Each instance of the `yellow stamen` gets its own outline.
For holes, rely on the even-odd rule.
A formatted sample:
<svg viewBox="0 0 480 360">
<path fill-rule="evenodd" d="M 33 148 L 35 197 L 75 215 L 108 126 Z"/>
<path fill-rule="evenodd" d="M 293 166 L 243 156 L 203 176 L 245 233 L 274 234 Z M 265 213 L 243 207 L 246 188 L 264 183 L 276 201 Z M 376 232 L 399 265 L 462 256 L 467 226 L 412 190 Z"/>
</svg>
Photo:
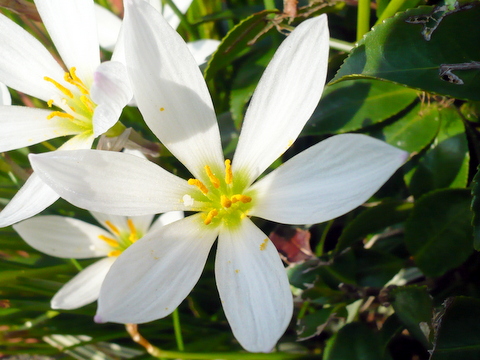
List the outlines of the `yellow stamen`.
<svg viewBox="0 0 480 360">
<path fill-rule="evenodd" d="M 223 195 L 221 195 L 221 205 L 225 208 L 229 208 L 230 206 L 231 208 L 232 202 L 227 196 Z"/>
<path fill-rule="evenodd" d="M 260 250 L 263 251 L 267 248 L 267 246 L 269 239 L 267 238 L 266 237 L 260 245 Z"/>
<path fill-rule="evenodd" d="M 82 103 L 87 109 L 89 112 L 93 112 L 94 106 L 95 106 L 94 104 L 87 96 L 83 95 L 79 97 Z"/>
<path fill-rule="evenodd" d="M 48 120 L 51 119 L 56 116 L 69 119 L 71 120 L 75 119 L 74 116 L 71 115 L 63 112 L 57 111 L 52 111 L 47 117 Z"/>
<path fill-rule="evenodd" d="M 108 254 L 109 257 L 119 257 L 117 256 L 121 255 L 122 251 L 120 250 L 112 250 L 114 251 L 110 251 Z"/>
<path fill-rule="evenodd" d="M 130 230 L 130 234 L 129 239 L 131 243 L 133 243 L 138 240 L 137 231 L 135 226 L 132 220 L 130 218 L 127 220 L 127 224 Z"/>
<path fill-rule="evenodd" d="M 189 179 L 188 182 L 189 185 L 193 185 L 197 187 L 204 195 L 208 194 L 208 189 L 200 180 L 196 179 Z"/>
<path fill-rule="evenodd" d="M 103 235 L 99 235 L 98 237 L 102 240 L 106 242 L 109 245 L 113 247 L 118 247 L 119 245 L 118 241 L 114 239 Z"/>
<path fill-rule="evenodd" d="M 231 167 L 231 162 L 228 158 L 226 161 L 225 159 L 225 172 L 226 170 L 225 180 L 226 184 L 231 184 L 233 180 L 233 175 Z"/>
<path fill-rule="evenodd" d="M 108 220 L 106 220 L 105 223 L 106 225 L 112 232 L 113 233 L 118 236 L 120 236 L 120 232 L 116 226 Z"/>
<path fill-rule="evenodd" d="M 161 113 L 162 112 L 166 109 L 162 107 L 160 109 Z"/>
<path fill-rule="evenodd" d="M 232 203 L 237 203 L 235 202 L 241 201 L 243 203 L 247 203 L 251 202 L 252 198 L 248 196 L 240 194 L 236 194 L 238 195 L 233 195 L 231 199 Z"/>
<path fill-rule="evenodd" d="M 52 79 L 49 77 L 45 76 L 44 79 L 45 80 L 52 83 L 54 85 L 63 93 L 70 98 L 73 98 L 73 95 L 71 91 L 56 81 Z"/>
<path fill-rule="evenodd" d="M 52 107 L 52 106 L 54 102 L 54 100 L 50 99 L 50 101 L 49 99 L 47 103 L 48 107 Z"/>
<path fill-rule="evenodd" d="M 70 73 L 65 72 L 64 78 L 65 80 L 75 86 L 80 90 L 82 94 L 88 95 L 89 91 L 82 81 L 76 74 L 76 69 L 77 68 L 74 67 L 70 68 Z"/>
<path fill-rule="evenodd" d="M 206 217 L 204 221 L 205 226 L 206 225 L 209 225 L 215 216 L 218 215 L 218 210 L 216 209 L 210 210 Z"/>
<path fill-rule="evenodd" d="M 210 181 L 216 189 L 220 187 L 220 180 L 212 173 L 211 168 L 207 165 L 206 164 L 204 168 L 206 172 L 208 177 L 209 177 Z"/>
</svg>

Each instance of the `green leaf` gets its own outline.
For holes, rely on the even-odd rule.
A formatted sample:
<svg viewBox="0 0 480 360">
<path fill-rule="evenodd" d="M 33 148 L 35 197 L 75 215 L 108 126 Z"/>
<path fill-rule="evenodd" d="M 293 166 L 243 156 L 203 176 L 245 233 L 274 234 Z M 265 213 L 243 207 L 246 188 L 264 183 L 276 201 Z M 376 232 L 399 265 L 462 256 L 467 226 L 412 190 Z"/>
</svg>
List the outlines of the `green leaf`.
<svg viewBox="0 0 480 360">
<path fill-rule="evenodd" d="M 396 288 L 390 294 L 393 298 L 392 305 L 398 318 L 406 328 L 407 328 L 411 335 L 421 342 L 427 349 L 431 347 L 429 341 L 433 308 L 432 299 L 428 293 L 426 287 L 410 286 Z"/>
<path fill-rule="evenodd" d="M 465 297 L 457 297 L 446 301 L 444 313 L 439 315 L 439 321 L 436 328 L 435 342 L 430 360 L 476 360 L 480 359 L 480 299 Z"/>
<path fill-rule="evenodd" d="M 370 135 L 411 153 L 420 151 L 431 143 L 438 131 L 439 125 L 439 113 L 437 105 L 428 105 L 419 103 L 400 119 L 377 130 L 370 132 Z"/>
<path fill-rule="evenodd" d="M 212 55 L 205 70 L 205 77 L 207 81 L 212 79 L 219 70 L 231 64 L 231 62 L 240 56 L 244 55 L 249 52 L 251 48 L 248 44 L 251 41 L 262 32 L 267 24 L 267 15 L 278 12 L 277 10 L 266 10 L 247 17 L 229 31 L 227 35 L 223 39 L 217 50 Z"/>
<path fill-rule="evenodd" d="M 384 355 L 381 346 L 379 335 L 372 330 L 366 324 L 354 322 L 346 325 L 329 340 L 325 349 L 324 360 L 381 360 L 391 358 L 387 355 Z"/>
<path fill-rule="evenodd" d="M 426 276 L 442 276 L 447 271 L 460 265 L 469 257 L 473 250 L 472 241 L 472 233 L 470 205 L 471 199 L 470 192 L 465 189 L 448 189 L 435 191 L 423 196 L 416 202 L 413 210 L 405 225 L 405 242 L 417 265 Z"/>
<path fill-rule="evenodd" d="M 471 209 L 473 213 L 472 222 L 474 233 L 473 231 L 474 237 L 474 248 L 478 251 L 480 251 L 480 187 L 479 183 L 480 179 L 480 167 L 477 168 L 477 172 L 474 177 L 472 183 L 472 188 L 471 192 L 472 196 Z"/>
<path fill-rule="evenodd" d="M 356 273 L 357 282 L 360 286 L 369 287 L 382 287 L 398 273 L 402 269 L 404 262 L 399 258 L 390 254 L 370 249 L 366 250 L 361 248 L 355 250 L 357 270 Z"/>
<path fill-rule="evenodd" d="M 297 320 L 297 331 L 298 341 L 306 340 L 321 333 L 330 320 L 335 314 L 335 307 L 326 307 L 306 315 L 302 318 Z"/>
<path fill-rule="evenodd" d="M 480 100 L 480 70 L 476 62 L 480 61 L 480 48 L 478 44 L 480 33 L 478 22 L 480 15 L 480 5 L 476 2 L 471 4 L 459 6 L 455 11 L 446 11 L 441 8 L 423 7 L 408 10 L 393 17 L 374 27 L 351 53 L 338 72 L 333 81 L 364 77 L 383 79 L 439 94 L 462 99 Z M 451 72 L 441 76 L 440 69 L 445 70 L 451 69 Z"/>
<path fill-rule="evenodd" d="M 407 180 L 411 193 L 417 198 L 426 193 L 433 190 L 443 188 L 462 188 L 467 185 L 469 165 L 470 158 L 464 124 L 457 111 L 452 108 L 445 108 L 440 110 L 440 115 L 441 123 L 439 132 L 434 142 L 430 148 L 420 160 L 411 177 L 410 181 Z"/>
<path fill-rule="evenodd" d="M 348 224 L 345 228 L 340 237 L 336 248 L 336 252 L 341 252 L 355 241 L 375 232 L 379 232 L 387 227 L 406 220 L 414 204 L 402 201 L 390 200 L 373 207 L 366 209 L 351 221 Z"/>
<path fill-rule="evenodd" d="M 327 86 L 317 107 L 302 133 L 306 135 L 313 135 L 333 133 L 342 133 L 357 130 L 378 123 L 395 115 L 412 103 L 417 97 L 417 91 L 395 84 L 383 81 L 364 79 L 356 79 L 358 80 L 340 82 Z"/>
</svg>

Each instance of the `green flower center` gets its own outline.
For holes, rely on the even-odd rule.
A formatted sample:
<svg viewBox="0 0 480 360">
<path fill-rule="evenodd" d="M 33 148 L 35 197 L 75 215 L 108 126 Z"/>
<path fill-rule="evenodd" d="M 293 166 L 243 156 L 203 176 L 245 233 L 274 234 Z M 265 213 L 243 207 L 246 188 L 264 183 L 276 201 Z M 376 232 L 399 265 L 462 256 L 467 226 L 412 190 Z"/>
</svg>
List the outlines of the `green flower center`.
<svg viewBox="0 0 480 360">
<path fill-rule="evenodd" d="M 240 180 L 234 181 L 230 160 L 226 160 L 224 173 L 220 170 L 214 171 L 207 165 L 204 167 L 207 181 L 203 182 L 197 179 L 189 179 L 188 184 L 195 188 L 191 192 L 183 197 L 183 201 L 187 206 L 191 206 L 196 210 L 202 212 L 203 221 L 205 225 L 217 226 L 223 224 L 230 227 L 239 225 L 241 220 L 247 216 L 249 211 L 253 205 L 252 192 L 250 192 L 241 184 L 246 182 Z M 241 178 L 237 173 L 236 177 Z"/>
</svg>

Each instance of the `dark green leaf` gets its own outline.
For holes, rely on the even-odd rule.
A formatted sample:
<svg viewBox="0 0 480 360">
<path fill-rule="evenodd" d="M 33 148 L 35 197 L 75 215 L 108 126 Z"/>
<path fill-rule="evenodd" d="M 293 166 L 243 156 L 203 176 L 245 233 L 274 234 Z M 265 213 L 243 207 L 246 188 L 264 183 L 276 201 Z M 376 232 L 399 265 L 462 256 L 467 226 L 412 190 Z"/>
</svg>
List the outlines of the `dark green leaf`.
<svg viewBox="0 0 480 360">
<path fill-rule="evenodd" d="M 410 111 L 400 119 L 379 129 L 369 134 L 388 143 L 411 153 L 420 151 L 428 145 L 434 138 L 438 131 L 439 125 L 439 112 L 437 106 L 433 105 L 429 106 L 428 105 L 419 103 Z"/>
<path fill-rule="evenodd" d="M 395 256 L 390 254 L 377 251 L 371 249 L 367 250 L 362 248 L 358 249 L 355 249 L 355 253 L 357 261 L 357 270 L 356 274 L 357 282 L 360 286 L 369 287 L 382 287 L 400 271 L 403 265 L 403 261 Z"/>
<path fill-rule="evenodd" d="M 378 333 L 373 332 L 368 326 L 362 323 L 351 323 L 346 325 L 328 341 L 324 356 L 324 360 L 381 360 L 391 358 L 387 355 L 384 355 L 382 350 Z"/>
<path fill-rule="evenodd" d="M 205 77 L 208 81 L 213 78 L 216 72 L 230 64 L 236 58 L 249 52 L 250 50 L 248 43 L 261 33 L 267 24 L 267 15 L 277 12 L 276 10 L 266 10 L 252 15 L 243 20 L 233 28 L 229 32 L 223 39 L 217 50 L 212 56 L 205 71 Z"/>
<path fill-rule="evenodd" d="M 430 344 L 429 339 L 430 335 L 433 307 L 432 300 L 425 287 L 411 286 L 396 288 L 390 293 L 393 298 L 392 305 L 398 318 L 406 328 L 407 328 L 411 335 L 421 342 L 427 349 L 430 348 Z"/>
<path fill-rule="evenodd" d="M 393 201 L 387 201 L 376 206 L 366 209 L 351 221 L 347 224 L 339 239 L 336 249 L 337 253 L 342 251 L 357 240 L 363 238 L 372 233 L 380 231 L 389 226 L 405 221 L 414 205 L 403 201 Z"/>
<path fill-rule="evenodd" d="M 476 360 L 480 359 L 480 299 L 464 297 L 457 297 L 446 301 L 444 313 L 439 315 L 436 330 L 434 347 L 430 360 Z"/>
<path fill-rule="evenodd" d="M 306 315 L 302 318 L 297 320 L 297 331 L 298 341 L 306 340 L 321 333 L 327 324 L 330 319 L 335 315 L 334 311 L 336 307 L 326 307 Z"/>
<path fill-rule="evenodd" d="M 480 251 L 480 183 L 479 185 L 480 177 L 480 167 L 477 168 L 477 172 L 474 177 L 472 183 L 472 196 L 471 209 L 473 213 L 472 222 L 474 233 L 473 231 L 474 237 L 474 248 L 478 251 Z"/>
<path fill-rule="evenodd" d="M 413 210 L 405 225 L 405 241 L 408 249 L 413 256 L 415 262 L 426 276 L 440 276 L 449 270 L 462 264 L 472 252 L 472 233 L 470 205 L 471 199 L 470 192 L 465 189 L 447 189 L 433 192 L 425 195 L 416 202 Z"/>
<path fill-rule="evenodd" d="M 480 100 L 480 70 L 478 66 L 480 59 L 480 49 L 478 45 L 480 37 L 480 28 L 477 23 L 480 16 L 480 7 L 477 2 L 459 7 L 454 11 L 445 11 L 440 8 L 422 7 L 408 10 L 393 17 L 374 27 L 351 53 L 335 77 L 333 81 L 362 77 L 379 78 L 395 82 L 430 92 L 463 99 Z M 452 72 L 441 75 L 440 69 Z"/>
<path fill-rule="evenodd" d="M 302 134 L 309 135 L 336 133 L 342 133 L 357 130 L 370 125 L 375 124 L 389 118 L 398 113 L 414 101 L 417 96 L 417 91 L 395 84 L 378 80 L 358 79 L 359 80 L 339 82 L 326 87 L 318 105 Z"/>
<path fill-rule="evenodd" d="M 430 191 L 437 189 L 450 187 L 453 188 L 461 188 L 467 186 L 469 163 L 470 159 L 464 125 L 456 110 L 452 108 L 445 108 L 440 110 L 440 115 L 441 123 L 439 132 L 436 139 L 429 149 L 421 159 L 415 169 L 410 181 L 407 180 L 411 193 L 417 198 Z"/>
</svg>

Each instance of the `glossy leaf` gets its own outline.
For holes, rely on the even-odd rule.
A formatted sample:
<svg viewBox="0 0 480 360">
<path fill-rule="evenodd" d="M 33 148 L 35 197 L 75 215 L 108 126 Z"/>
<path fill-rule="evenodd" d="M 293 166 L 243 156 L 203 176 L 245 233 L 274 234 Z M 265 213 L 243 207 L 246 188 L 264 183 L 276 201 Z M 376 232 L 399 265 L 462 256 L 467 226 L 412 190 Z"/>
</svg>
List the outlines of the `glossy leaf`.
<svg viewBox="0 0 480 360">
<path fill-rule="evenodd" d="M 443 188 L 462 188 L 467 185 L 469 164 L 470 159 L 467 140 L 465 133 L 465 127 L 462 120 L 454 108 L 444 108 L 439 111 L 441 122 L 439 132 L 434 142 L 421 159 L 416 167 L 408 185 L 412 194 L 417 198 L 426 193 L 433 190 Z"/>
<path fill-rule="evenodd" d="M 480 358 L 480 299 L 465 297 L 457 297 L 448 300 L 444 303 L 445 308 L 437 317 L 438 320 L 434 346 L 430 360 L 451 360 L 455 359 L 470 360 L 476 360 Z"/>
<path fill-rule="evenodd" d="M 403 261 L 395 256 L 388 253 L 385 253 L 371 249 L 365 250 L 364 248 L 355 250 L 357 270 L 356 273 L 357 282 L 360 286 L 369 287 L 382 287 L 400 271 L 403 265 Z"/>
<path fill-rule="evenodd" d="M 381 346 L 380 340 L 378 333 L 374 333 L 372 329 L 365 324 L 361 323 L 351 323 L 346 325 L 328 341 L 323 360 L 375 360 L 390 359 L 390 355 L 384 355 Z"/>
<path fill-rule="evenodd" d="M 433 105 L 429 106 L 428 105 L 419 103 L 401 118 L 394 122 L 384 126 L 383 128 L 370 132 L 371 135 L 387 142 L 388 143 L 411 153 L 418 152 L 427 146 L 434 138 L 437 133 L 439 125 L 439 114 L 437 106 Z"/>
<path fill-rule="evenodd" d="M 217 50 L 212 55 L 205 70 L 205 78 L 208 80 L 212 79 L 219 70 L 225 67 L 238 57 L 249 52 L 250 50 L 249 42 L 253 40 L 264 31 L 265 27 L 267 24 L 267 15 L 274 13 L 277 11 L 266 10 L 247 17 L 234 27 L 229 32 L 223 39 Z"/>
<path fill-rule="evenodd" d="M 374 27 L 351 53 L 335 77 L 334 81 L 363 77 L 383 79 L 402 84 L 429 92 L 463 99 L 480 100 L 480 82 L 478 81 L 480 70 L 475 64 L 480 58 L 480 47 L 476 46 L 480 37 L 480 28 L 477 21 L 480 16 L 480 6 L 476 3 L 459 6 L 453 11 L 430 7 L 421 7 L 408 10 L 393 17 Z M 447 74 L 440 75 L 441 68 Z"/>
<path fill-rule="evenodd" d="M 479 185 L 480 179 L 480 168 L 477 168 L 477 172 L 474 177 L 472 183 L 472 196 L 471 209 L 473 213 L 472 222 L 474 233 L 473 231 L 474 237 L 474 248 L 478 251 L 480 251 L 480 183 Z"/>
<path fill-rule="evenodd" d="M 367 236 L 372 233 L 380 231 L 389 226 L 405 221 L 410 212 L 414 204 L 401 201 L 395 201 L 391 200 L 383 203 L 376 206 L 367 208 L 351 221 L 347 225 L 339 238 L 336 251 L 340 252 L 357 240 Z"/>
<path fill-rule="evenodd" d="M 424 196 L 417 201 L 412 212 L 405 225 L 405 242 L 417 265 L 426 276 L 440 276 L 449 270 L 462 264 L 472 252 L 472 233 L 470 204 L 471 199 L 469 190 L 457 189 L 449 189 L 432 192 Z"/>
<path fill-rule="evenodd" d="M 359 79 L 341 82 L 327 86 L 315 111 L 303 131 L 303 135 L 313 135 L 335 133 L 341 133 L 358 130 L 385 120 L 395 115 L 412 103 L 417 97 L 418 92 L 404 86 L 382 81 L 366 79 Z"/>
<path fill-rule="evenodd" d="M 393 300 L 391 303 L 397 316 L 410 333 L 413 336 L 423 344 L 426 348 L 430 348 L 429 341 L 433 308 L 432 299 L 428 293 L 426 287 L 407 286 L 395 289 L 391 293 Z"/>
</svg>

